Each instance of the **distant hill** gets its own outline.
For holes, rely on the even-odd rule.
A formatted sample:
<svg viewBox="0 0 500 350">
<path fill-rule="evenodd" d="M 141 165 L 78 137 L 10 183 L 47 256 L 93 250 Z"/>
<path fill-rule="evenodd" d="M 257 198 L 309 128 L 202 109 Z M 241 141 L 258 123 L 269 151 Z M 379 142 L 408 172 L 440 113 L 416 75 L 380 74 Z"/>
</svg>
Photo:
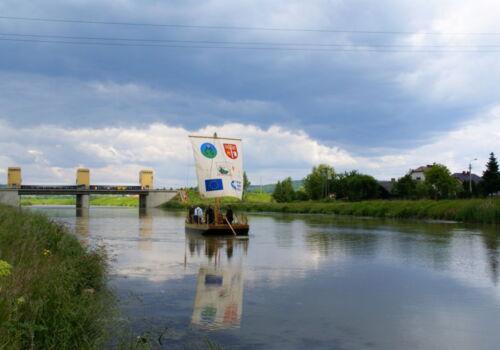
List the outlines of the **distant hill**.
<svg viewBox="0 0 500 350">
<path fill-rule="evenodd" d="M 276 186 L 276 184 L 267 184 L 262 186 L 258 185 L 250 185 L 248 191 L 251 192 L 260 192 L 262 189 L 262 192 L 267 193 L 273 193 Z M 298 190 L 303 184 L 303 180 L 293 180 L 292 183 L 294 190 Z"/>
</svg>

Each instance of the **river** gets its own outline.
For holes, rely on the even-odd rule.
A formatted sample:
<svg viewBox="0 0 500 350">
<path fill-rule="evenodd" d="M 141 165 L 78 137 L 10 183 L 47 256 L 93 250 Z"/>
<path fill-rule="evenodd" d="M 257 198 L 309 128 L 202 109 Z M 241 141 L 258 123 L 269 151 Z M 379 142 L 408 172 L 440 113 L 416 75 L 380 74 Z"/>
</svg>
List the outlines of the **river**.
<svg viewBox="0 0 500 350">
<path fill-rule="evenodd" d="M 124 320 L 134 334 L 160 341 L 167 349 L 202 348 L 210 341 L 229 349 L 498 349 L 500 337 L 500 291 L 499 282 L 500 234 L 494 227 L 474 226 L 445 222 L 425 222 L 305 215 L 253 214 L 248 217 L 251 227 L 249 238 L 206 238 L 184 234 L 184 213 L 155 209 L 142 212 L 135 208 L 93 207 L 82 215 L 75 215 L 75 207 L 34 206 L 33 210 L 42 211 L 57 221 L 65 223 L 84 245 L 104 245 L 112 258 L 110 284 L 119 297 Z"/>
</svg>

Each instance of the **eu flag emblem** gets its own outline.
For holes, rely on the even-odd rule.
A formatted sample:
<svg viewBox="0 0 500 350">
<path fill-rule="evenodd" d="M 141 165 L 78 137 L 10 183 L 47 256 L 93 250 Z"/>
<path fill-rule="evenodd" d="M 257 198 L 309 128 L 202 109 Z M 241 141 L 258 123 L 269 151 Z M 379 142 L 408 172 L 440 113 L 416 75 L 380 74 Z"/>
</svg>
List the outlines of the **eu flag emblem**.
<svg viewBox="0 0 500 350">
<path fill-rule="evenodd" d="M 208 179 L 206 180 L 205 181 L 205 187 L 207 192 L 210 191 L 216 191 L 223 190 L 223 184 L 222 179 Z"/>
</svg>

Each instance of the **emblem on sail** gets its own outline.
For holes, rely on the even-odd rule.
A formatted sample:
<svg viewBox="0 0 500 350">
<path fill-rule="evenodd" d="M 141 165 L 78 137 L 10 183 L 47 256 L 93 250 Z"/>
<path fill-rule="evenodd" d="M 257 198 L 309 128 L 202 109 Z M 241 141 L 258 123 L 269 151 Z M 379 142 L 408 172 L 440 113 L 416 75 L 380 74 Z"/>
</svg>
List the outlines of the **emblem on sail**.
<svg viewBox="0 0 500 350">
<path fill-rule="evenodd" d="M 201 151 L 204 156 L 211 159 L 216 157 L 217 155 L 217 150 L 213 144 L 209 143 L 205 143 L 201 145 Z"/>
<path fill-rule="evenodd" d="M 226 175 L 231 175 L 231 167 L 226 163 L 218 163 L 217 166 L 218 170 L 218 174 L 221 175 L 225 176 Z"/>
<path fill-rule="evenodd" d="M 225 143 L 223 144 L 225 152 L 228 157 L 232 159 L 237 159 L 238 157 L 238 150 L 236 145 L 234 144 L 227 144 Z"/>
</svg>

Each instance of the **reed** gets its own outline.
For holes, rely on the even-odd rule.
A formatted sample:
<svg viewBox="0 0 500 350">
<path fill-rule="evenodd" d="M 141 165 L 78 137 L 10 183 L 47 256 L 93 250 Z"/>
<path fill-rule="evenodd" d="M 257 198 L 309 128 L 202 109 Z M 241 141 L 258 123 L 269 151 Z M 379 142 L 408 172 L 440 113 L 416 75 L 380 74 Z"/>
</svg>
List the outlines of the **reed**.
<svg viewBox="0 0 500 350">
<path fill-rule="evenodd" d="M 51 221 L 43 215 L 25 212 L 19 209 L 0 205 L 0 260 L 10 267 L 9 271 L 0 276 L 0 349 L 91 349 L 98 348 L 105 338 L 104 330 L 114 302 L 113 296 L 106 288 L 106 256 L 102 249 L 88 251 L 81 246 L 75 237 L 68 233 L 64 227 Z"/>
<path fill-rule="evenodd" d="M 295 213 L 327 214 L 397 218 L 450 220 L 471 223 L 500 224 L 500 198 L 495 199 L 472 199 L 450 200 L 420 200 L 416 201 L 402 200 L 380 200 L 353 202 L 343 202 L 339 201 L 333 202 L 312 201 L 284 203 L 264 202 L 239 202 L 231 203 L 234 210 L 253 212 L 272 212 Z M 185 208 L 186 204 L 175 202 L 165 203 L 165 208 L 179 209 Z"/>
</svg>

